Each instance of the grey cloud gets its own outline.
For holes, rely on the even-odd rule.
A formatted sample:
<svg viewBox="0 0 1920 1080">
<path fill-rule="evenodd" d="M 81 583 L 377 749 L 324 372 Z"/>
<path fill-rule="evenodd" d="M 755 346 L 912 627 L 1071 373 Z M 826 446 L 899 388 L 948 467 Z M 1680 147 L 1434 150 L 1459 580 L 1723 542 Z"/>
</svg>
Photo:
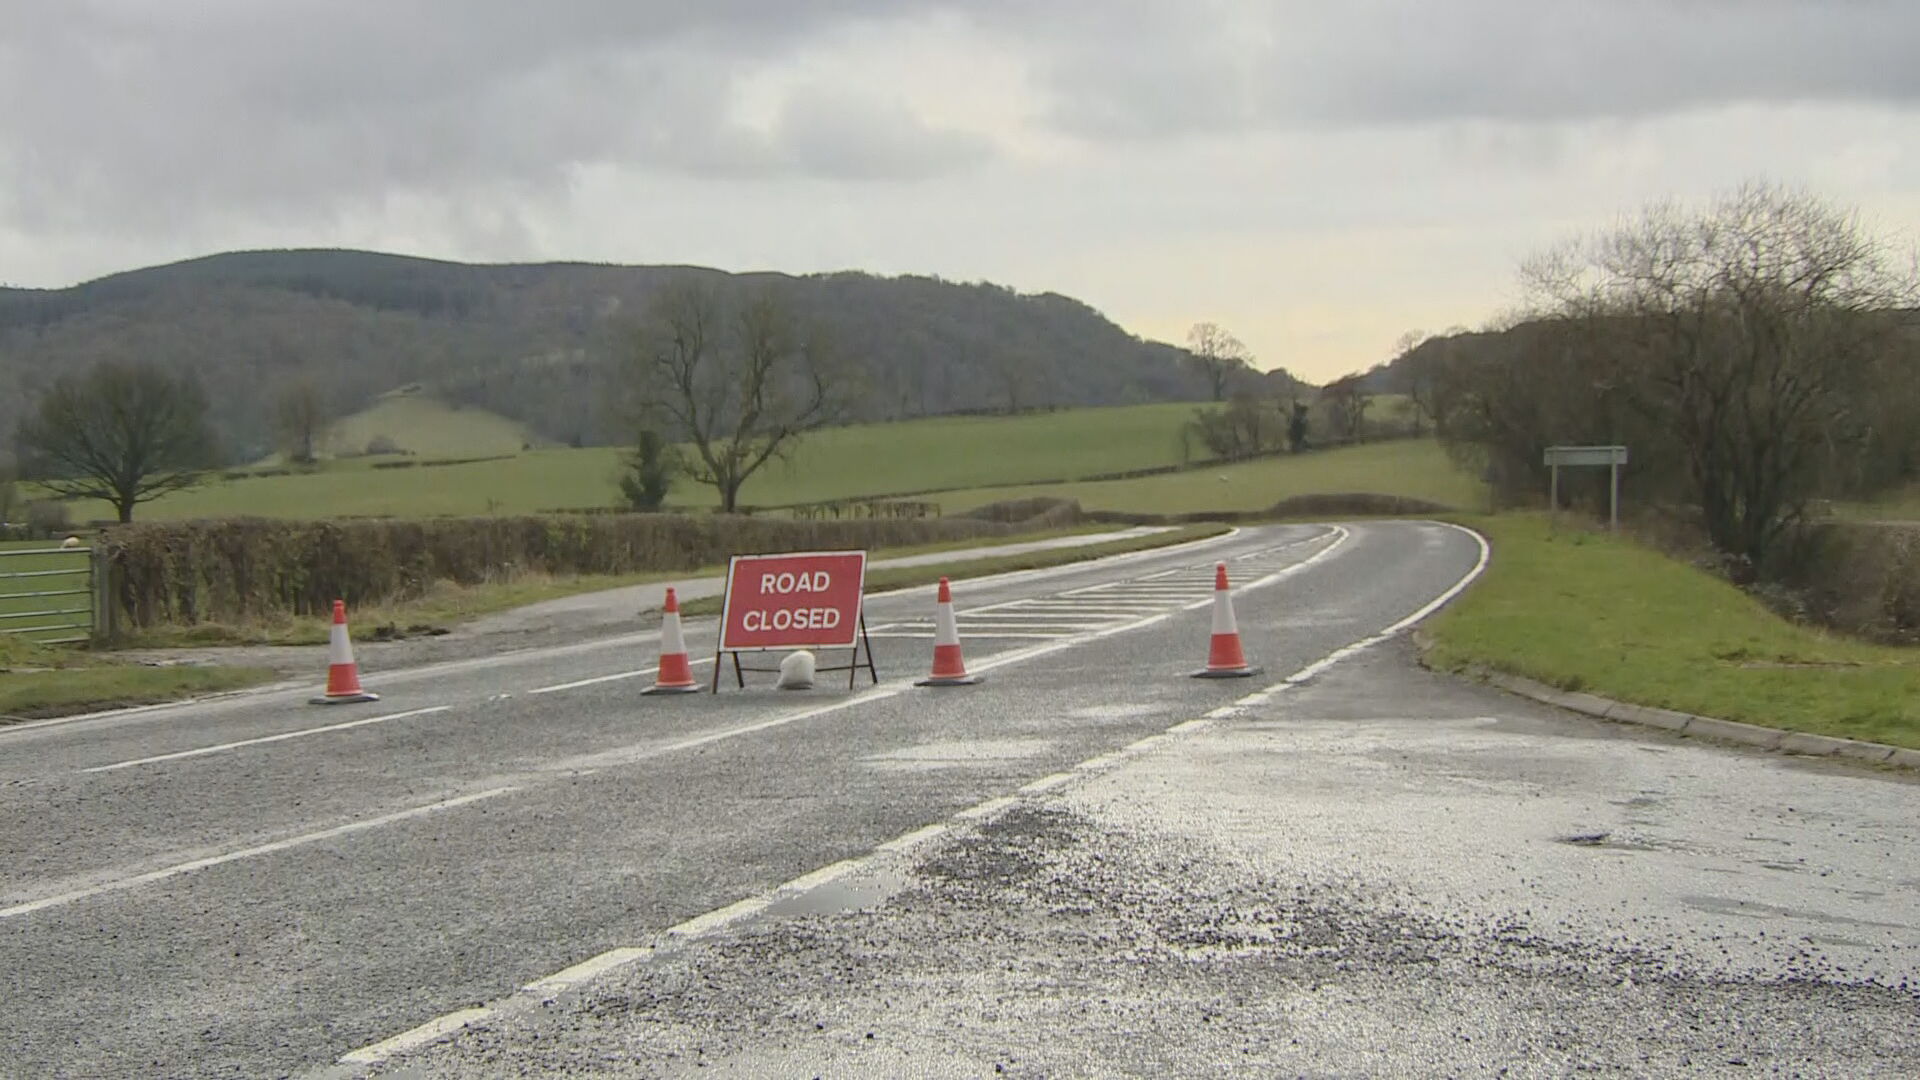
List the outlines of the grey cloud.
<svg viewBox="0 0 1920 1080">
<path fill-rule="evenodd" d="M 776 133 L 788 160 L 804 173 L 851 179 L 922 179 L 978 163 L 992 154 L 989 140 L 970 133 L 928 128 L 902 106 L 815 86 L 788 99 Z"/>
<path fill-rule="evenodd" d="M 1462 0 L 1447 3 L 1368 0 L 1341 3 L 1205 0 L 1185 7 L 1081 2 L 1049 8 L 1047 40 L 1059 46 L 1037 51 L 1035 62 L 1056 126 L 1092 137 L 1145 137 L 1266 127 L 1320 128 L 1478 120 L 1542 123 L 1610 117 L 1635 118 L 1719 105 L 1871 101 L 1909 103 L 1920 97 L 1920 67 L 1911 63 L 1911 45 L 1920 38 L 1920 5 L 1863 0 Z M 1000 34 L 1031 39 L 1032 24 L 1003 13 L 982 21 Z"/>
<path fill-rule="evenodd" d="M 425 194 L 469 198 L 559 196 L 580 165 L 608 163 L 698 174 L 765 175 L 805 170 L 837 178 L 915 176 L 965 160 L 980 148 L 920 127 L 906 111 L 850 102 L 837 117 L 863 115 L 878 126 L 859 132 L 801 102 L 789 108 L 784 129 L 769 133 L 742 127 L 727 117 L 737 79 L 848 22 L 891 19 L 898 6 L 881 0 L 709 0 L 703 3 L 582 0 L 543 6 L 516 0 L 285 0 L 79 0 L 35 5 L 0 28 L 0 97 L 30 106 L 0 111 L 0 220 L 29 231 L 88 229 L 164 230 L 215 217 L 321 221 L 397 196 Z"/>
</svg>

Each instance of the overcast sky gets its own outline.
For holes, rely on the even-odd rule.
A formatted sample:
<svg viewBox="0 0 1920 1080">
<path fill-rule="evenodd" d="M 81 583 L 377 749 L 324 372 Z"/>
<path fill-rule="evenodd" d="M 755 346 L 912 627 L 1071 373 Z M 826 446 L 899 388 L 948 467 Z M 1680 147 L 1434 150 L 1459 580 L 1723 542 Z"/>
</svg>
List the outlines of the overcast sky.
<svg viewBox="0 0 1920 1080">
<path fill-rule="evenodd" d="M 1317 380 L 1386 359 L 1401 331 L 1478 324 L 1514 302 L 1514 264 L 1529 252 L 1658 198 L 1698 199 L 1756 177 L 1803 185 L 1861 211 L 1872 228 L 1910 245 L 1920 217 L 1920 3 L 1835 0 L 1163 0 L 5 0 L 0 54 L 0 283 L 51 287 L 152 263 L 243 247 L 351 246 L 476 261 L 571 260 L 931 274 L 1076 295 L 1140 335 L 1179 342 L 1194 321 L 1218 321 L 1248 342 L 1262 367 L 1280 365 Z"/>
</svg>

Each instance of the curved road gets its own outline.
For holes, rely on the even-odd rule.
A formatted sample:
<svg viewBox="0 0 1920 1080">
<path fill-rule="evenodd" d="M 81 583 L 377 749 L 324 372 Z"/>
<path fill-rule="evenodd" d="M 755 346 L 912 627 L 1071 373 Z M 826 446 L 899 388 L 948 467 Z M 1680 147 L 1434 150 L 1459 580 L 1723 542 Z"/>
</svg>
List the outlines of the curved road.
<svg viewBox="0 0 1920 1080">
<path fill-rule="evenodd" d="M 8 1075 L 151 1076 L 602 1071 L 655 1075 L 694 1067 L 708 1049 L 745 1071 L 891 1074 L 957 1058 L 957 1074 L 1181 1071 L 1227 1060 L 1220 1044 L 1165 1034 L 1144 1051 L 1112 1040 L 1001 1055 L 1000 1042 L 1052 1045 L 1057 1033 L 975 1025 L 985 1042 L 930 1036 L 924 1021 L 842 1038 L 882 999 L 918 1004 L 922 1021 L 949 1012 L 940 978 L 980 982 L 980 926 L 960 936 L 943 971 L 877 966 L 854 997 L 822 996 L 822 979 L 954 932 L 961 912 L 1007 938 L 988 960 L 1042 966 L 1050 1000 L 1091 1000 L 1114 975 L 1045 933 L 1062 909 L 1109 923 L 1188 913 L 1226 948 L 1260 919 L 1221 919 L 1220 897 L 1251 889 L 1306 929 L 1326 906 L 1277 904 L 1271 892 L 1325 879 L 1375 876 L 1430 886 L 1444 910 L 1398 925 L 1425 948 L 1459 912 L 1535 907 L 1573 920 L 1590 895 L 1560 862 L 1526 854 L 1461 869 L 1501 829 L 1528 840 L 1537 814 L 1644 766 L 1644 744 L 1412 671 L 1388 636 L 1470 577 L 1482 554 L 1476 537 L 1436 523 L 1252 528 L 1207 544 L 962 584 L 957 596 L 969 665 L 989 675 L 979 687 L 913 689 L 930 653 L 930 590 L 869 600 L 883 682 L 876 688 L 642 698 L 652 647 L 594 642 L 366 677 L 381 703 L 320 711 L 285 693 L 0 731 L 0 991 L 10 1007 Z M 1858 887 L 1913 839 L 1914 786 L 1898 779 L 1817 774 L 1848 796 L 1807 795 L 1836 826 L 1775 828 Z M 1893 876 L 1849 937 L 1874 949 L 1849 1016 L 1912 1008 L 1913 883 Z M 1269 673 L 1249 681 L 1185 679 L 1205 657 L 1211 565 L 1229 561 L 1250 656 Z M 1751 792 L 1742 769 L 1780 770 L 1774 759 L 1694 748 L 1718 766 L 1663 780 L 1698 802 L 1703 784 Z M 619 982 L 618 1001 L 658 1003 L 653 1057 L 625 1030 L 592 1023 Z M 1550 781 L 1508 738 L 1569 739 L 1594 747 Z M 766 1013 L 769 994 L 815 1007 L 775 1011 L 815 1042 L 737 1031 L 736 1018 Z M 1290 722 L 1294 702 L 1332 693 L 1332 699 L 1276 758 L 1268 725 Z M 1168 835 L 1186 852 L 1163 902 L 1127 892 L 1166 875 L 1166 846 L 1113 839 Z M 1342 1072 L 1338 1060 L 1267 1054 L 1247 1067 Z M 1418 724 L 1417 741 L 1396 755 L 1381 752 L 1383 716 Z M 1578 842 L 1580 858 L 1624 849 L 1619 828 Z M 1225 1020 L 1263 985 L 1256 979 L 1208 1005 Z M 425 1034 L 466 1021 L 480 1029 L 418 1055 Z M 1080 881 L 1072 897 L 1035 898 L 1020 881 Z M 709 971 L 719 1002 L 685 1000 L 690 971 Z M 1709 924 L 1684 920 L 1668 935 L 1698 947 Z M 711 626 L 690 626 L 694 656 L 711 647 Z M 529 1056 L 533 1033 L 556 1045 L 560 1058 Z M 1409 841 L 1407 820 L 1424 814 L 1434 836 Z M 1814 965 L 1794 970 L 1810 984 L 1839 981 Z M 1298 845 L 1272 838 L 1280 811 Z M 1366 724 L 1341 716 L 1360 699 Z M 1771 904 L 1792 913 L 1825 900 Z M 1845 835 L 1878 853 L 1840 849 Z"/>
</svg>

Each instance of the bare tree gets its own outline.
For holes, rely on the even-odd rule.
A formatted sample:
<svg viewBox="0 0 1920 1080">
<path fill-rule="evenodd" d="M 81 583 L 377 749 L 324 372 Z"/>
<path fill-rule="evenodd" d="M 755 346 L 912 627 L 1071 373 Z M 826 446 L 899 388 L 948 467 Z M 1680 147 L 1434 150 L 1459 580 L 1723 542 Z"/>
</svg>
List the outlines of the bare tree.
<svg viewBox="0 0 1920 1080">
<path fill-rule="evenodd" d="M 1193 325 L 1188 334 L 1188 349 L 1194 365 L 1208 380 L 1214 402 L 1224 400 L 1229 384 L 1236 374 L 1251 370 L 1251 355 L 1246 346 L 1230 333 L 1215 323 L 1204 322 Z"/>
<path fill-rule="evenodd" d="M 638 336 L 634 357 L 642 413 L 660 421 L 671 437 L 684 438 L 689 446 L 682 465 L 691 480 L 717 488 L 723 513 L 736 511 L 741 484 L 770 460 L 787 455 L 805 433 L 837 417 L 840 400 L 837 365 L 821 331 L 802 326 L 783 299 L 771 289 L 727 294 L 695 282 L 665 289 L 650 307 L 648 320 Z"/>
<path fill-rule="evenodd" d="M 319 439 L 327 424 L 327 416 L 319 392 L 311 382 L 303 380 L 287 385 L 277 400 L 275 418 L 277 432 L 282 449 L 289 461 L 298 464 L 312 464 L 316 459 Z"/>
<path fill-rule="evenodd" d="M 1439 354 L 1438 341 L 1433 347 L 1423 348 L 1431 339 L 1421 330 L 1406 331 L 1395 341 L 1393 366 L 1398 387 L 1407 397 L 1412 407 L 1413 433 L 1416 437 L 1423 434 L 1423 421 L 1437 419 L 1435 399 Z"/>
<path fill-rule="evenodd" d="M 1321 391 L 1321 400 L 1325 405 L 1330 425 L 1336 437 L 1348 440 L 1359 440 L 1364 433 L 1365 414 L 1372 403 L 1372 396 L 1367 387 L 1364 375 L 1355 373 L 1334 381 Z"/>
<path fill-rule="evenodd" d="M 1710 538 L 1722 550 L 1760 563 L 1785 528 L 1799 518 L 1834 456 L 1860 444 L 1862 403 L 1874 394 L 1872 373 L 1890 351 L 1906 344 L 1893 311 L 1915 302 L 1914 271 L 1896 267 L 1854 216 L 1811 195 L 1752 183 L 1695 212 L 1658 204 L 1610 233 L 1552 251 L 1525 266 L 1525 277 L 1551 313 L 1580 327 L 1592 346 L 1588 373 L 1598 391 L 1618 393 L 1675 439 Z"/>
<path fill-rule="evenodd" d="M 205 419 L 208 400 L 191 377 L 170 375 L 150 366 L 106 362 L 81 375 L 61 376 L 41 398 L 36 412 L 21 422 L 18 433 L 23 471 L 55 496 L 97 498 L 113 503 L 121 522 L 130 522 L 136 505 L 198 482 L 201 471 L 214 463 L 214 439 Z"/>
</svg>

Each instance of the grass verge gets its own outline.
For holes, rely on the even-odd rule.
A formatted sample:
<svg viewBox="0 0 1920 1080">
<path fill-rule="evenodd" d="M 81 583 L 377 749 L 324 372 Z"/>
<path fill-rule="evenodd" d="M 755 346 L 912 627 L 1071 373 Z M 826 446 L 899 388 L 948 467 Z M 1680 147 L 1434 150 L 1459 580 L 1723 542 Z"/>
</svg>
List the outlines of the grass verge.
<svg viewBox="0 0 1920 1080">
<path fill-rule="evenodd" d="M 1495 669 L 1559 687 L 1639 704 L 1805 732 L 1920 748 L 1920 650 L 1871 645 L 1787 622 L 1726 582 L 1639 544 L 1602 533 L 1565 529 L 1554 535 L 1540 515 L 1462 519 L 1492 541 L 1493 559 L 1485 577 L 1430 625 L 1429 664 L 1445 670 Z"/>
<path fill-rule="evenodd" d="M 960 552 L 952 562 L 906 567 L 871 569 L 865 579 L 869 593 L 933 583 L 943 576 L 957 580 L 1053 566 L 1162 547 L 1203 539 L 1230 531 L 1230 526 L 1212 523 L 1185 526 L 1168 531 L 1098 544 L 1043 550 L 1008 556 L 968 559 Z M 705 597 L 682 604 L 684 615 L 716 615 L 721 611 L 722 597 Z"/>
<path fill-rule="evenodd" d="M 0 639 L 0 725 L 82 711 L 157 703 L 260 684 L 276 677 L 271 670 L 237 667 L 156 667 L 116 662 L 74 651 Z"/>
</svg>

